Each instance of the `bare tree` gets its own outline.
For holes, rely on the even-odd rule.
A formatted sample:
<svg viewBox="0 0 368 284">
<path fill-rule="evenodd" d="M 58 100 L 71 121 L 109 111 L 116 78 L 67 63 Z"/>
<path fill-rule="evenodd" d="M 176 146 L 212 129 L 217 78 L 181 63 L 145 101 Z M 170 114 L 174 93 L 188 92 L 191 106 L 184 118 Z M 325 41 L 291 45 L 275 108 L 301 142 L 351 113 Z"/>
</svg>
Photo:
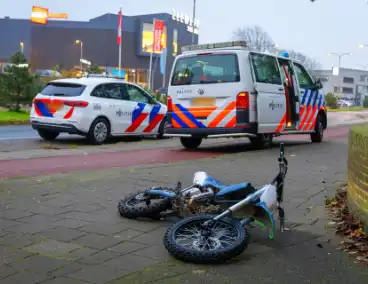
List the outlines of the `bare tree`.
<svg viewBox="0 0 368 284">
<path fill-rule="evenodd" d="M 253 51 L 264 52 L 280 53 L 286 51 L 284 50 L 277 49 L 275 44 L 270 35 L 259 26 L 251 26 L 249 27 L 239 28 L 235 30 L 233 36 L 234 40 L 242 40 L 247 42 L 249 49 Z M 321 67 L 321 66 L 316 60 L 305 55 L 299 52 L 294 51 L 289 49 L 288 53 L 290 58 L 300 61 L 305 67 L 308 71 L 317 69 Z"/>
<path fill-rule="evenodd" d="M 302 63 L 305 68 L 309 71 L 314 70 L 321 68 L 321 64 L 314 59 L 303 54 L 302 53 L 291 50 L 289 52 L 288 50 L 289 56 L 290 58 L 298 61 Z"/>
<path fill-rule="evenodd" d="M 275 45 L 272 39 L 267 32 L 262 29 L 261 27 L 257 26 L 252 26 L 250 27 L 238 28 L 238 29 L 234 31 L 234 35 L 233 36 L 235 40 L 241 40 L 246 41 L 250 50 L 260 52 L 271 51 L 273 50 Z"/>
</svg>

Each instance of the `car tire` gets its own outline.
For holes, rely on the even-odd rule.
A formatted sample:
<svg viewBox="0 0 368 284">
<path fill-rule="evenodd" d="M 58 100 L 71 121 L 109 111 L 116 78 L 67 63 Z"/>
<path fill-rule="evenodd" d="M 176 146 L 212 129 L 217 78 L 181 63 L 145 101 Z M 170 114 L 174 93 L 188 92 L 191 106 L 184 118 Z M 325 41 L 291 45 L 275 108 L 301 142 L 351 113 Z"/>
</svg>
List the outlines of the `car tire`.
<svg viewBox="0 0 368 284">
<path fill-rule="evenodd" d="M 271 133 L 265 133 L 263 134 L 258 134 L 257 137 L 251 137 L 249 138 L 253 147 L 254 147 L 257 149 L 268 149 L 272 148 L 273 142 L 273 134 Z"/>
<path fill-rule="evenodd" d="M 181 137 L 180 139 L 182 146 L 183 146 L 188 149 L 196 149 L 201 145 L 202 139 L 202 138 L 185 137 Z"/>
<path fill-rule="evenodd" d="M 157 136 L 155 137 L 158 139 L 164 139 L 165 127 L 166 126 L 168 122 L 166 116 L 161 122 L 159 127 Z"/>
<path fill-rule="evenodd" d="M 91 144 L 96 145 L 100 145 L 106 142 L 110 135 L 110 124 L 106 119 L 102 118 L 97 118 L 92 124 L 88 133 L 87 138 L 87 139 Z"/>
<path fill-rule="evenodd" d="M 48 141 L 53 141 L 58 137 L 60 133 L 58 132 L 51 131 L 49 130 L 40 129 L 38 130 L 37 130 L 40 137 L 45 140 Z"/>
<path fill-rule="evenodd" d="M 323 142 L 324 130 L 324 129 L 321 117 L 322 116 L 318 115 L 316 123 L 314 130 L 315 132 L 310 134 L 311 140 L 314 143 L 319 143 Z"/>
</svg>

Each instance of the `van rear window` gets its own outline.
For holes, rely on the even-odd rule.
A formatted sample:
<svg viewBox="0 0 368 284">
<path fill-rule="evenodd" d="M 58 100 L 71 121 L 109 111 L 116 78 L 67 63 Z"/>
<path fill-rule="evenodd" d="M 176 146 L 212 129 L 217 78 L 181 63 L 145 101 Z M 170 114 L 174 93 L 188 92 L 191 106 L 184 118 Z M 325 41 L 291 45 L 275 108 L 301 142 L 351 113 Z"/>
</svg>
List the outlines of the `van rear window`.
<svg viewBox="0 0 368 284">
<path fill-rule="evenodd" d="M 80 96 L 83 92 L 86 86 L 85 85 L 68 83 L 48 83 L 44 89 L 39 93 L 43 94 L 41 95 L 50 96 L 73 97 Z"/>
<path fill-rule="evenodd" d="M 238 59 L 236 54 L 206 54 L 200 55 L 180 58 L 176 62 L 171 82 L 172 87 L 173 86 L 200 84 L 210 84 L 219 83 L 240 82 Z"/>
</svg>

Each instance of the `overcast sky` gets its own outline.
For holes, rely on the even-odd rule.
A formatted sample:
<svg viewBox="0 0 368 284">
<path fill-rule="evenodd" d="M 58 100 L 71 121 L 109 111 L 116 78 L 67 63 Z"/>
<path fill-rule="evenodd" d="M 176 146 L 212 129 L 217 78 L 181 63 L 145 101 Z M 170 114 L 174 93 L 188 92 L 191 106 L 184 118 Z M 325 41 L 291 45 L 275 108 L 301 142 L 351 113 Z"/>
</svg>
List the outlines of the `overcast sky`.
<svg viewBox="0 0 368 284">
<path fill-rule="evenodd" d="M 368 7 L 367 0 L 317 0 L 313 3 L 307 0 L 197 0 L 197 16 L 200 21 L 200 43 L 231 40 L 235 28 L 246 26 L 258 25 L 268 32 L 275 42 L 282 47 L 292 48 L 316 59 L 327 69 L 337 64 L 337 57 L 328 57 L 328 52 L 342 53 L 351 51 L 354 55 L 342 58 L 342 67 L 359 68 L 368 64 L 368 48 L 359 50 L 358 45 L 362 43 L 368 44 Z M 116 13 L 121 5 L 126 15 L 134 15 L 165 12 L 171 13 L 173 8 L 183 13 L 192 14 L 192 0 L 112 0 L 102 1 L 80 0 L 17 0 L 13 1 L 7 0 L 0 0 L 0 17 L 9 16 L 13 18 L 30 18 L 32 4 L 48 8 L 52 12 L 64 12 L 69 14 L 69 20 L 87 20 L 105 13 Z"/>
</svg>

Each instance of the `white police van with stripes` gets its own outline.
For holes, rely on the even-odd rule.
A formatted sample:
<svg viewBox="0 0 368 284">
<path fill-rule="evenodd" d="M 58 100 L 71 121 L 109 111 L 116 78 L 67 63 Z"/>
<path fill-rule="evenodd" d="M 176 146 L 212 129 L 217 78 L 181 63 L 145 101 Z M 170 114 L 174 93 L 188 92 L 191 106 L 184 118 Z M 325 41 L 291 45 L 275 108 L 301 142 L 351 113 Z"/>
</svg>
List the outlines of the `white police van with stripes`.
<svg viewBox="0 0 368 284">
<path fill-rule="evenodd" d="M 151 95 L 137 85 L 126 82 L 120 78 L 116 78 L 101 76 L 87 76 L 89 77 L 61 79 L 50 81 L 43 90 L 34 98 L 30 115 L 30 121 L 32 126 L 44 140 L 54 140 L 62 133 L 76 134 L 86 136 L 92 144 L 102 144 L 111 136 L 151 136 L 163 137 L 167 106 L 154 99 Z"/>
<path fill-rule="evenodd" d="M 167 136 L 179 136 L 183 146 L 187 148 L 198 148 L 203 139 L 215 137 L 248 137 L 254 145 L 263 148 L 272 147 L 272 138 L 279 135 L 296 134 L 308 134 L 313 142 L 322 142 L 324 131 L 327 127 L 327 114 L 321 81 L 314 81 L 304 66 L 297 61 L 290 59 L 286 52 L 281 56 L 249 51 L 245 41 L 219 43 L 187 46 L 182 49 L 183 53 L 175 58 L 172 70 L 168 90 L 168 124 L 165 132 Z"/>
</svg>

